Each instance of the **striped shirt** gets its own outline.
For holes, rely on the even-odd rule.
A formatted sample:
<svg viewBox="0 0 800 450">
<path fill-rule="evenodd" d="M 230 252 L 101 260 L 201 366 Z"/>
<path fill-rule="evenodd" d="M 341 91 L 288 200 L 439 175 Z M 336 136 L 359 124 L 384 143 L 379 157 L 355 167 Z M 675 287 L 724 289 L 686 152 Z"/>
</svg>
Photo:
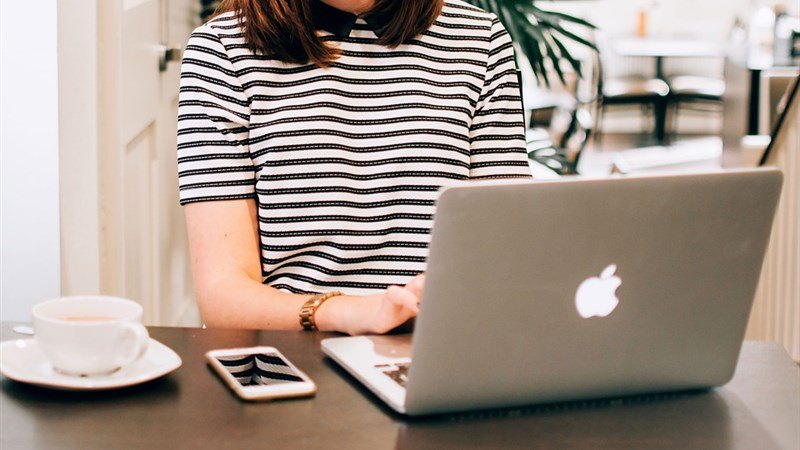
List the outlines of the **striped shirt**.
<svg viewBox="0 0 800 450">
<path fill-rule="evenodd" d="M 438 189 L 463 180 L 530 176 L 524 145 L 523 119 L 511 39 L 496 17 L 461 1 L 447 0 L 440 16 L 425 33 L 394 49 L 378 45 L 374 27 L 360 18 L 334 33 L 320 28 L 322 38 L 341 48 L 343 54 L 329 68 L 279 62 L 274 56 L 254 55 L 245 44 L 239 22 L 233 13 L 222 14 L 194 31 L 184 53 L 179 104 L 178 165 L 181 203 L 252 198 L 257 203 L 263 283 L 293 293 L 323 292 L 337 289 L 353 295 L 370 294 L 394 284 L 404 284 L 424 270 Z"/>
</svg>

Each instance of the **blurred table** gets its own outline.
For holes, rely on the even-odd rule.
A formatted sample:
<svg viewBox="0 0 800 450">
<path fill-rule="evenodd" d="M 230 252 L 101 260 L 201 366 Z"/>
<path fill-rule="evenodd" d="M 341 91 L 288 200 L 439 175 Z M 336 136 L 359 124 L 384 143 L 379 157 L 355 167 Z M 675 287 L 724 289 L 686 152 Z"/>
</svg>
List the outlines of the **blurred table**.
<svg viewBox="0 0 800 450">
<path fill-rule="evenodd" d="M 644 38 L 628 37 L 619 37 L 611 40 L 611 48 L 614 53 L 626 57 L 644 57 L 653 58 L 655 62 L 655 77 L 667 82 L 664 67 L 664 59 L 669 58 L 676 58 L 721 57 L 725 55 L 723 46 L 713 41 L 701 39 L 679 38 L 662 38 L 648 37 Z M 655 115 L 655 127 L 657 140 L 661 143 L 665 141 L 666 119 L 666 113 L 665 109 L 656 108 Z"/>
<path fill-rule="evenodd" d="M 626 37 L 613 39 L 611 43 L 612 50 L 620 56 L 633 57 L 647 57 L 654 58 L 656 78 L 665 80 L 664 65 L 664 59 L 672 57 L 691 58 L 705 57 L 710 58 L 724 56 L 724 49 L 722 45 L 713 41 L 701 39 L 677 38 L 641 38 Z"/>
<path fill-rule="evenodd" d="M 733 381 L 722 387 L 708 391 L 642 396 L 613 400 L 591 401 L 410 419 L 397 415 L 360 384 L 321 353 L 320 340 L 333 334 L 271 331 L 246 331 L 150 327 L 151 336 L 175 350 L 183 359 L 183 367 L 160 379 L 128 389 L 103 392 L 70 392 L 52 391 L 17 383 L 5 378 L 0 381 L 0 449 L 38 448 L 81 449 L 138 448 L 147 449 L 218 448 L 409 449 L 488 448 L 689 448 L 800 449 L 800 369 L 777 344 L 745 342 Z M 318 391 L 314 398 L 255 403 L 239 401 L 207 366 L 204 355 L 210 349 L 274 345 L 317 383 Z M 11 323 L 1 323 L 1 340 L 28 338 L 14 333 Z"/>
</svg>

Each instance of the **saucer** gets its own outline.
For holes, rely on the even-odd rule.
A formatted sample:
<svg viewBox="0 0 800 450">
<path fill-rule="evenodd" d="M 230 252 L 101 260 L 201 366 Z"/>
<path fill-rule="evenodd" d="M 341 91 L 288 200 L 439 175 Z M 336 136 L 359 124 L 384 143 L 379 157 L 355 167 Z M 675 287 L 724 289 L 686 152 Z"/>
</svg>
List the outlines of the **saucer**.
<svg viewBox="0 0 800 450">
<path fill-rule="evenodd" d="M 177 369 L 182 363 L 181 358 L 170 348 L 151 338 L 145 356 L 110 374 L 87 376 L 69 376 L 56 371 L 41 351 L 34 339 L 20 339 L 7 341 L 0 343 L 0 373 L 9 378 L 16 381 L 53 389 L 83 391 L 114 389 L 131 386 L 153 380 Z"/>
</svg>

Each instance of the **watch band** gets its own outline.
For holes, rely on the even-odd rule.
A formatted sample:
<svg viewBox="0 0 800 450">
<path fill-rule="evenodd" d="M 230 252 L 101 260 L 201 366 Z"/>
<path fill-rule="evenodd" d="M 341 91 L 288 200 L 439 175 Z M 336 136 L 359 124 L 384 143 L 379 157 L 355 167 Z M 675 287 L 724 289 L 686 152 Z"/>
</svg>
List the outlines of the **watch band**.
<svg viewBox="0 0 800 450">
<path fill-rule="evenodd" d="M 305 331 L 314 331 L 318 329 L 315 322 L 315 314 L 318 308 L 327 300 L 333 297 L 342 295 L 342 293 L 338 291 L 316 294 L 303 304 L 300 310 L 299 315 L 300 324 Z"/>
</svg>

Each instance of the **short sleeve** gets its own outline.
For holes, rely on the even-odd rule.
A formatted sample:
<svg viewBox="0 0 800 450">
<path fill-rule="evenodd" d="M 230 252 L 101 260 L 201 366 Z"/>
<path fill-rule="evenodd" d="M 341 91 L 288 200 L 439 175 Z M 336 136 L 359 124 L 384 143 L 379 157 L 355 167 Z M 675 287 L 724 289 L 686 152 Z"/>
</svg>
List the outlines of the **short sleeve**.
<svg viewBox="0 0 800 450">
<path fill-rule="evenodd" d="M 516 69 L 513 44 L 509 34 L 496 17 L 492 15 L 491 41 L 484 84 L 473 118 L 470 130 L 471 155 L 470 160 L 470 179 L 518 177 L 531 177 L 524 139 L 524 123 L 519 85 Z"/>
<path fill-rule="evenodd" d="M 180 191 L 180 203 L 184 205 L 190 202 L 254 198 L 255 194 L 255 170 L 248 147 L 250 103 L 227 52 L 215 30 L 207 24 L 196 29 L 189 39 L 182 62 L 178 112 L 178 176 Z"/>
</svg>

